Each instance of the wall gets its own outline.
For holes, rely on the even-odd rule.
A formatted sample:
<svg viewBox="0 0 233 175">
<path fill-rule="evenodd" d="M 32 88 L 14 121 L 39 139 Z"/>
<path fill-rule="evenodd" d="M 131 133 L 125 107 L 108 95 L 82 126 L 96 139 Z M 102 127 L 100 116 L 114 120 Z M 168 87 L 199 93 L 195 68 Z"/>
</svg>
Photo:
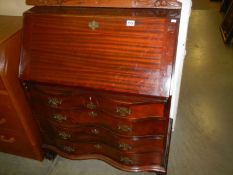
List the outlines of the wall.
<svg viewBox="0 0 233 175">
<path fill-rule="evenodd" d="M 31 7 L 32 6 L 27 6 L 25 2 L 25 0 L 0 0 L 0 15 L 4 15 L 17 16 L 21 16 L 24 11 Z"/>
</svg>

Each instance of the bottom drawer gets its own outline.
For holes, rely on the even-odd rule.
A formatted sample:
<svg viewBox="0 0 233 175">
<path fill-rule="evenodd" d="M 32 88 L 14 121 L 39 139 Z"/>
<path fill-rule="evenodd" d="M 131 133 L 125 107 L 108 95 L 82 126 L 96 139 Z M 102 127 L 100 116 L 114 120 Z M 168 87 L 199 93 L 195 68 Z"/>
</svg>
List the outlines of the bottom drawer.
<svg viewBox="0 0 233 175">
<path fill-rule="evenodd" d="M 135 166 L 157 165 L 161 165 L 163 158 L 163 153 L 161 152 L 154 152 L 138 154 L 139 153 L 126 153 L 124 152 L 107 145 L 99 142 L 85 143 L 73 143 L 65 141 L 57 140 L 56 141 L 55 140 L 56 144 L 57 149 L 58 149 L 66 154 L 74 156 L 78 156 L 94 154 L 98 154 L 103 155 L 121 164 Z"/>
<path fill-rule="evenodd" d="M 35 154 L 34 153 L 32 147 L 28 141 L 27 140 L 27 139 L 22 132 L 22 131 L 19 132 L 6 129 L 1 129 L 0 132 L 0 151 L 3 152 L 29 157 L 30 157 Z"/>
</svg>

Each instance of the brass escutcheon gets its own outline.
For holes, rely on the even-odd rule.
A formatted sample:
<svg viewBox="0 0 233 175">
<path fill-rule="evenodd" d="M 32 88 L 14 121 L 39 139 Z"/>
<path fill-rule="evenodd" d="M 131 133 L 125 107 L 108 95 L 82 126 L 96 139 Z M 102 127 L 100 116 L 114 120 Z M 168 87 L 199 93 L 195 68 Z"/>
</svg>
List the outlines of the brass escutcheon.
<svg viewBox="0 0 233 175">
<path fill-rule="evenodd" d="M 58 134 L 60 138 L 65 139 L 63 140 L 67 140 L 71 138 L 71 134 L 64 132 L 59 132 L 59 134 Z"/>
<path fill-rule="evenodd" d="M 118 125 L 118 130 L 122 131 L 123 132 L 132 132 L 132 128 L 130 126 L 126 125 Z"/>
<path fill-rule="evenodd" d="M 125 117 L 131 114 L 131 110 L 129 108 L 125 107 L 117 107 L 116 109 L 116 113 L 123 117 Z"/>
<path fill-rule="evenodd" d="M 99 149 L 103 148 L 102 147 L 100 144 L 96 144 L 95 143 L 94 148 Z"/>
<path fill-rule="evenodd" d="M 98 27 L 99 29 L 99 23 L 94 20 L 88 23 L 88 27 L 93 30 L 97 29 Z"/>
<path fill-rule="evenodd" d="M 25 90 L 28 90 L 29 88 L 28 83 L 24 81 L 23 80 L 22 84 Z"/>
<path fill-rule="evenodd" d="M 95 135 L 99 134 L 99 130 L 97 129 L 91 129 L 91 133 Z"/>
<path fill-rule="evenodd" d="M 52 107 L 59 107 L 57 106 L 62 104 L 62 99 L 60 99 L 53 97 L 49 97 L 48 100 L 48 104 Z"/>
<path fill-rule="evenodd" d="M 133 160 L 129 159 L 131 158 L 125 157 L 121 157 L 120 160 L 122 162 L 125 164 L 131 165 L 134 164 Z"/>
<path fill-rule="evenodd" d="M 120 145 L 119 143 L 119 148 L 125 151 L 128 151 L 132 149 L 132 148 L 133 147 L 128 144 L 121 143 Z"/>
<path fill-rule="evenodd" d="M 93 110 L 97 108 L 97 106 L 93 103 L 91 102 L 87 104 L 86 107 L 88 109 Z"/>
<path fill-rule="evenodd" d="M 87 114 L 91 117 L 97 117 L 98 116 L 97 112 L 93 111 L 92 111 Z"/>
<path fill-rule="evenodd" d="M 67 152 L 71 153 L 75 152 L 75 148 L 68 146 L 62 146 L 62 149 Z"/>
<path fill-rule="evenodd" d="M 52 118 L 53 116 L 53 120 L 54 119 L 59 122 L 66 121 L 67 120 L 66 116 L 65 116 L 61 114 L 53 114 Z"/>
</svg>

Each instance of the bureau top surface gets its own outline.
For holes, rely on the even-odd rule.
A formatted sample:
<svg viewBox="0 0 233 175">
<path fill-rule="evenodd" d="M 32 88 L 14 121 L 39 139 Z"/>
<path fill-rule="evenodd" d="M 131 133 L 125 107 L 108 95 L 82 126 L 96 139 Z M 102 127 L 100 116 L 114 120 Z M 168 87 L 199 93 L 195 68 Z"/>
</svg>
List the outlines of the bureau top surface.
<svg viewBox="0 0 233 175">
<path fill-rule="evenodd" d="M 10 37 L 22 28 L 22 17 L 16 16 L 18 17 L 14 16 L 1 16 L 0 14 L 0 44 L 1 44 Z"/>
<path fill-rule="evenodd" d="M 108 8 L 88 7 L 65 7 L 41 6 L 37 6 L 30 9 L 23 14 L 43 15 L 47 15 L 72 16 L 81 16 L 83 17 L 88 16 L 95 17 L 93 16 L 114 17 L 127 17 L 125 16 L 132 17 L 138 17 L 165 18 L 180 18 L 181 9 L 147 9 L 127 8 Z"/>
</svg>

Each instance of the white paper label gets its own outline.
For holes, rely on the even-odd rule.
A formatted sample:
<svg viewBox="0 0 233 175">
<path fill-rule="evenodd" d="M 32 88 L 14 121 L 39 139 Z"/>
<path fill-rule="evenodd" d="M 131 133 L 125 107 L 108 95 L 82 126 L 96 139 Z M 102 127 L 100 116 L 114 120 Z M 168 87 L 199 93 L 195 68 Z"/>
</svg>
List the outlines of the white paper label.
<svg viewBox="0 0 233 175">
<path fill-rule="evenodd" d="M 131 26 L 129 27 L 135 26 L 135 20 L 127 20 L 126 22 L 126 26 Z"/>
<path fill-rule="evenodd" d="M 178 21 L 175 19 L 171 19 L 171 23 L 176 23 Z"/>
</svg>

